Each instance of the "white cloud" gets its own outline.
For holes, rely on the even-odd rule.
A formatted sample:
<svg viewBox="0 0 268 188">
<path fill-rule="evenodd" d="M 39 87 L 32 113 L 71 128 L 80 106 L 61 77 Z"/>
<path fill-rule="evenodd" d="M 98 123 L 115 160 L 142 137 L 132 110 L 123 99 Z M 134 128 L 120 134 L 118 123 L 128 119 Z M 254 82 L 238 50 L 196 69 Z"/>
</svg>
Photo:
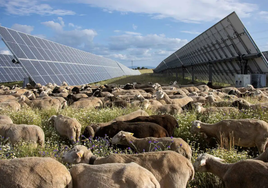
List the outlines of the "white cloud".
<svg viewBox="0 0 268 188">
<path fill-rule="evenodd" d="M 129 31 L 125 31 L 126 34 L 131 35 L 141 35 L 141 33 L 133 32 Z"/>
<path fill-rule="evenodd" d="M 261 11 L 260 13 L 259 11 L 259 16 L 266 21 L 268 21 L 268 11 Z"/>
<path fill-rule="evenodd" d="M 15 30 L 23 32 L 29 34 L 31 34 L 32 30 L 33 32 L 34 27 L 33 26 L 25 25 L 18 24 L 14 24 L 11 28 Z"/>
<path fill-rule="evenodd" d="M 68 26 L 73 28 L 80 29 L 81 29 L 81 26 L 76 25 L 72 23 L 68 23 Z"/>
<path fill-rule="evenodd" d="M 191 34 L 195 35 L 199 35 L 200 33 L 201 32 L 193 31 L 180 31 L 183 33 Z"/>
<path fill-rule="evenodd" d="M 138 26 L 134 24 L 132 24 L 132 28 L 135 30 L 136 30 Z"/>
<path fill-rule="evenodd" d="M 9 14 L 20 15 L 29 15 L 33 14 L 46 15 L 57 15 L 61 16 L 68 15 L 73 15 L 76 13 L 70 10 L 56 9 L 55 9 L 49 5 L 40 3 L 40 1 L 36 0 L 1 0 L 0 3 L 0 7 L 4 7 L 6 12 Z"/>
<path fill-rule="evenodd" d="M 77 26 L 76 26 L 74 30 L 64 30 L 65 26 L 64 22 L 62 18 L 58 18 L 58 20 L 60 23 L 53 21 L 42 22 L 42 24 L 48 27 L 49 27 L 55 32 L 53 37 L 53 41 L 59 42 L 59 43 L 63 44 L 77 48 L 84 49 L 92 45 L 92 42 L 94 38 L 97 34 L 97 32 L 91 29 L 77 29 L 81 27 Z M 72 23 L 68 24 L 68 26 L 72 26 Z"/>
<path fill-rule="evenodd" d="M 130 0 L 126 1 L 118 0 L 77 0 L 74 2 L 82 3 L 86 3 L 91 6 L 98 7 L 108 10 L 112 11 L 116 11 L 126 13 L 130 12 L 133 13 L 144 13 L 149 15 L 153 18 L 157 19 L 170 18 L 181 21 L 186 22 L 192 22 L 197 23 L 197 22 L 217 20 L 221 19 L 229 14 L 234 11 L 241 17 L 249 17 L 254 10 L 255 12 L 258 8 L 257 4 L 243 2 L 240 0 L 186 0 L 156 0 L 152 3 L 151 1 L 137 0 Z"/>
<path fill-rule="evenodd" d="M 11 55 L 13 54 L 8 50 L 2 50 L 1 49 L 0 54 Z"/>
<path fill-rule="evenodd" d="M 186 44 L 189 41 L 176 38 L 168 38 L 163 34 L 158 35 L 156 34 L 152 34 L 150 35 L 143 36 L 139 35 L 135 36 L 136 35 L 128 35 L 112 36 L 109 41 L 109 48 L 112 50 L 126 50 L 126 49 L 135 47 L 136 48 L 147 48 L 162 49 L 166 48 L 170 50 L 176 50 L 180 47 Z"/>
<path fill-rule="evenodd" d="M 58 32 L 63 30 L 63 26 L 59 23 L 52 21 L 48 21 L 46 22 L 42 22 L 42 24 L 53 29 L 53 30 L 58 31 Z"/>
</svg>

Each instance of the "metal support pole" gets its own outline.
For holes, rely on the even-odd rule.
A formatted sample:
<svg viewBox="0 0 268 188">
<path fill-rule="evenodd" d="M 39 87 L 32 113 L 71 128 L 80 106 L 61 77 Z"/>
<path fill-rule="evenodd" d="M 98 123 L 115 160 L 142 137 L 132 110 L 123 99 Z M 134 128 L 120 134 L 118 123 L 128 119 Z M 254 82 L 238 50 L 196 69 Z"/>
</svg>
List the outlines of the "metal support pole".
<svg viewBox="0 0 268 188">
<path fill-rule="evenodd" d="M 212 63 L 210 61 L 209 65 L 208 69 L 209 67 L 209 81 L 212 85 L 212 74 L 213 74 L 212 70 L 213 72 L 212 67 Z"/>
<path fill-rule="evenodd" d="M 192 77 L 192 82 L 194 83 L 195 78 L 194 77 L 194 67 L 195 66 L 191 65 Z"/>
<path fill-rule="evenodd" d="M 182 66 L 182 78 L 184 81 L 185 77 L 185 68 L 186 67 Z"/>
</svg>

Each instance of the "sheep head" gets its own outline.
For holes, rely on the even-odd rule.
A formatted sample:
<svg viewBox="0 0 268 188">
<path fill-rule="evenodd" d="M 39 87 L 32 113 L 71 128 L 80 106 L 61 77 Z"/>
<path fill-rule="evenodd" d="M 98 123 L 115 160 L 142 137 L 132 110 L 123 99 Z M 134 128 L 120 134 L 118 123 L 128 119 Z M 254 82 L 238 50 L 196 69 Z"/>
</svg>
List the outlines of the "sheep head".
<svg viewBox="0 0 268 188">
<path fill-rule="evenodd" d="M 157 90 L 156 93 L 156 99 L 159 100 L 163 98 L 165 93 L 163 90 Z"/>
<path fill-rule="evenodd" d="M 201 127 L 200 123 L 201 125 L 202 122 L 198 120 L 194 120 L 196 121 L 193 121 L 191 129 L 191 133 L 196 133 L 200 132 Z"/>
<path fill-rule="evenodd" d="M 122 144 L 126 142 L 126 137 L 131 137 L 135 134 L 129 132 L 121 131 L 117 133 L 112 139 L 112 144 Z"/>
<path fill-rule="evenodd" d="M 223 162 L 224 160 L 220 158 L 216 157 L 206 153 L 202 153 L 204 154 L 200 154 L 197 158 L 193 165 L 195 170 L 195 171 L 200 172 L 207 172 L 209 169 L 208 165 L 207 167 L 207 162 L 210 160 L 218 161 L 219 162 Z"/>
<path fill-rule="evenodd" d="M 56 115 L 52 115 L 48 120 L 48 122 L 53 121 L 58 117 Z"/>
<path fill-rule="evenodd" d="M 62 157 L 63 161 L 68 163 L 75 164 L 82 163 L 84 159 L 85 160 L 89 160 L 92 155 L 93 157 L 93 155 L 90 149 L 86 149 L 88 148 L 82 145 L 77 145 L 72 149 L 70 150 L 65 152 Z"/>
<path fill-rule="evenodd" d="M 194 103 L 195 107 L 197 113 L 201 113 L 202 112 L 203 104 L 199 102 L 195 102 L 197 103 Z"/>
</svg>

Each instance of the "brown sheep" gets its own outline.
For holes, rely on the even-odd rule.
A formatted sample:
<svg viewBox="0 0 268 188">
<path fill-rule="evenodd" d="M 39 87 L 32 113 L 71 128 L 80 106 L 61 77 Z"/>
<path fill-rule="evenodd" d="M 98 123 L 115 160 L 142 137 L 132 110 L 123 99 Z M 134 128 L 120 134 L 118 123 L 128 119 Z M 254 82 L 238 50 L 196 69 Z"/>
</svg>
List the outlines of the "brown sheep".
<svg viewBox="0 0 268 188">
<path fill-rule="evenodd" d="M 250 159 L 241 161 L 231 164 L 226 163 L 222 163 L 223 160 L 217 157 L 205 153 L 199 155 L 194 164 L 195 172 L 210 172 L 218 176 L 223 182 L 226 188 L 256 188 L 267 187 L 268 183 L 268 164 L 261 161 L 254 160 Z"/>
<path fill-rule="evenodd" d="M 214 137 L 217 139 L 218 143 L 223 142 L 223 147 L 230 149 L 231 144 L 244 147 L 253 147 L 257 146 L 259 153 L 263 153 L 268 145 L 267 146 L 268 140 L 268 123 L 264 121 L 255 119 L 227 119 L 213 124 L 205 123 L 200 122 L 202 121 L 195 120 L 192 125 L 191 132 L 194 133 L 199 133 L 197 132 L 205 133 L 209 138 Z"/>
<path fill-rule="evenodd" d="M 179 125 L 177 121 L 173 116 L 166 114 L 164 115 L 158 115 L 144 116 L 140 116 L 127 121 L 128 122 L 150 122 L 155 123 L 161 126 L 166 129 L 170 137 L 171 136 L 174 134 L 174 129 L 179 127 Z"/>
</svg>

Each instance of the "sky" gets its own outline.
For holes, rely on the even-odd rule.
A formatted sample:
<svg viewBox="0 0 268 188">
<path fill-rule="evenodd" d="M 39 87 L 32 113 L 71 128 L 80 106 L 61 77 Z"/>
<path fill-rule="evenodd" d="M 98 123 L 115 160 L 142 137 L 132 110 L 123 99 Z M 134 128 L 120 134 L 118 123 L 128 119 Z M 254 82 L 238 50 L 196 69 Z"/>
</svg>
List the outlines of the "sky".
<svg viewBox="0 0 268 188">
<path fill-rule="evenodd" d="M 262 52 L 263 51 L 268 51 L 268 0 L 156 0 L 152 1 L 146 0 L 0 0 L 0 25 L 66 45 L 76 48 L 117 61 L 129 67 L 133 65 L 135 67 L 155 67 L 164 59 L 225 17 L 235 11 Z M 4 43 L 0 40 L 0 53 L 10 53 Z"/>
</svg>

